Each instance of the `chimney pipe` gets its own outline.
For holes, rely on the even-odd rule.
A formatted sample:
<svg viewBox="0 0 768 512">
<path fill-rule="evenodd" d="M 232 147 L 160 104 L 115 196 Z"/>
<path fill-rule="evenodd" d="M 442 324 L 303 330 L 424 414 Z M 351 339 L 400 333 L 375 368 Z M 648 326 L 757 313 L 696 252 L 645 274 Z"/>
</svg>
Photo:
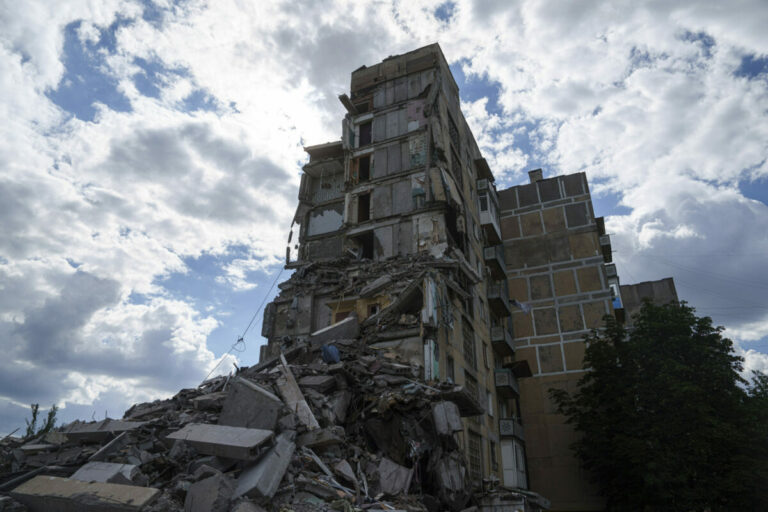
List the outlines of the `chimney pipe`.
<svg viewBox="0 0 768 512">
<path fill-rule="evenodd" d="M 535 169 L 528 172 L 530 181 L 530 183 L 535 183 L 535 182 L 543 180 L 543 172 L 541 168 L 537 169 Z"/>
</svg>

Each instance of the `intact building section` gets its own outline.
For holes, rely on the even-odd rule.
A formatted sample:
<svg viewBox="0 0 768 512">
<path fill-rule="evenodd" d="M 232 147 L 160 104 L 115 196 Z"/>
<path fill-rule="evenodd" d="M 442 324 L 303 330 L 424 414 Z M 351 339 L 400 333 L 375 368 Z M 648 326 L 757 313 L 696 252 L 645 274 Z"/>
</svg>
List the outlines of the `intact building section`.
<svg viewBox="0 0 768 512">
<path fill-rule="evenodd" d="M 576 438 L 574 431 L 557 412 L 548 395 L 549 388 L 564 388 L 572 393 L 583 373 L 584 338 L 591 329 L 601 327 L 605 314 L 613 314 L 615 297 L 618 291 L 618 279 L 614 285 L 615 269 L 610 262 L 610 241 L 603 228 L 602 219 L 595 219 L 586 174 L 580 173 L 543 179 L 542 170 L 530 171 L 530 183 L 503 190 L 499 194 L 501 229 L 505 252 L 510 297 L 518 307 L 512 313 L 517 359 L 527 361 L 534 378 L 520 380 L 521 419 L 525 429 L 530 488 L 551 500 L 553 510 L 601 510 L 604 502 L 569 447 Z"/>
<path fill-rule="evenodd" d="M 633 316 L 639 312 L 644 300 L 648 300 L 657 305 L 665 305 L 679 300 L 673 278 L 670 277 L 658 280 L 620 286 L 622 303 L 623 302 L 627 324 L 631 325 Z"/>
</svg>

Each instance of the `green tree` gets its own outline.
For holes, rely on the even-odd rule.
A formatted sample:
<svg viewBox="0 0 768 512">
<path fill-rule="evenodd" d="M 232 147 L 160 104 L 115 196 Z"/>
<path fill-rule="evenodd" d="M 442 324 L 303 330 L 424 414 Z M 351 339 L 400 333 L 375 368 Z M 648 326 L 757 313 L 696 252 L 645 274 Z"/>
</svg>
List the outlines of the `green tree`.
<svg viewBox="0 0 768 512">
<path fill-rule="evenodd" d="M 722 328 L 713 326 L 710 317 L 696 317 L 693 309 L 683 303 L 659 306 L 647 302 L 633 320 L 633 327 L 628 330 L 607 316 L 605 330 L 588 335 L 584 366 L 592 369 L 579 381 L 579 389 L 572 395 L 563 390 L 549 390 L 560 411 L 582 436 L 573 447 L 584 467 L 589 470 L 607 499 L 609 510 L 646 511 L 751 510 L 755 501 L 756 483 L 754 469 L 760 464 L 750 446 L 759 429 L 753 423 L 765 413 L 759 402 L 768 398 L 768 380 L 761 379 L 749 389 L 740 375 L 743 360 L 735 355 L 732 342 L 721 335 Z"/>
</svg>

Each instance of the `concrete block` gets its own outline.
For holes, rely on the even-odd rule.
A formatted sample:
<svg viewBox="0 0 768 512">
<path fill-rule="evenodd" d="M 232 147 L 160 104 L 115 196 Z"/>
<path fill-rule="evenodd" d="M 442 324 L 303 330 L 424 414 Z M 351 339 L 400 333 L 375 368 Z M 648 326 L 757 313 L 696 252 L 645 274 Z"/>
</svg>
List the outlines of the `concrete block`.
<svg viewBox="0 0 768 512">
<path fill-rule="evenodd" d="M 238 460 L 251 460 L 256 458 L 260 455 L 261 447 L 273 438 L 273 432 L 268 430 L 246 428 L 216 425 L 191 423 L 186 425 L 182 429 L 167 436 L 170 439 L 184 440 L 190 444 L 200 453 Z"/>
<path fill-rule="evenodd" d="M 542 373 L 560 372 L 564 370 L 564 364 L 560 344 L 552 345 L 538 346 L 538 353 L 540 364 L 540 368 Z"/>
<path fill-rule="evenodd" d="M 139 472 L 138 467 L 134 465 L 94 461 L 87 463 L 78 469 L 70 478 L 77 480 L 88 482 L 113 483 L 131 485 Z"/>
<path fill-rule="evenodd" d="M 288 409 L 296 415 L 300 422 L 306 426 L 310 431 L 320 427 L 315 417 L 299 387 L 291 371 L 287 366 L 283 357 L 283 362 L 280 366 L 281 375 L 278 379 L 276 383 Z M 329 328 L 336 326 L 343 323 L 350 318 L 353 318 L 355 326 L 357 326 L 356 314 L 351 316 Z"/>
<path fill-rule="evenodd" d="M 568 227 L 571 228 L 587 225 L 588 223 L 588 219 L 586 203 L 579 203 L 569 204 L 565 206 L 565 214 Z"/>
<path fill-rule="evenodd" d="M 542 202 L 545 202 L 557 200 L 561 198 L 559 183 L 557 179 L 549 179 L 538 181 L 537 184 L 539 189 L 539 193 Z"/>
<path fill-rule="evenodd" d="M 383 458 L 378 466 L 379 478 L 379 483 L 381 488 L 381 492 L 388 495 L 407 494 L 409 489 L 413 474 L 413 470 L 400 465 L 387 458 Z"/>
<path fill-rule="evenodd" d="M 319 447 L 335 444 L 340 444 L 344 442 L 345 434 L 343 427 L 337 426 L 313 430 L 305 433 L 298 437 L 296 443 L 298 446 Z"/>
<path fill-rule="evenodd" d="M 561 332 L 569 332 L 583 330 L 584 328 L 581 311 L 578 305 L 570 305 L 561 307 L 560 306 L 558 313 Z"/>
<path fill-rule="evenodd" d="M 224 401 L 227 396 L 227 392 L 215 392 L 202 395 L 191 400 L 193 407 L 197 410 L 215 410 L 220 408 L 224 402 Z"/>
<path fill-rule="evenodd" d="M 531 299 L 536 300 L 548 298 L 552 297 L 552 289 L 550 281 L 549 274 L 539 275 L 530 277 L 530 283 Z"/>
<path fill-rule="evenodd" d="M 547 208 L 542 211 L 543 220 L 546 233 L 560 232 L 566 229 L 565 218 L 562 206 Z"/>
<path fill-rule="evenodd" d="M 521 227 L 523 236 L 533 236 L 542 234 L 543 230 L 541 218 L 539 211 L 535 211 L 520 216 Z"/>
<path fill-rule="evenodd" d="M 569 243 L 571 253 L 575 259 L 587 258 L 599 255 L 599 246 L 596 232 L 590 232 L 588 233 L 584 233 L 572 235 L 569 236 Z"/>
<path fill-rule="evenodd" d="M 270 430 L 274 430 L 284 405 L 281 399 L 266 389 L 249 380 L 237 377 L 234 381 L 228 393 L 218 421 L 219 425 Z"/>
<path fill-rule="evenodd" d="M 516 338 L 526 338 L 534 335 L 531 315 L 520 312 L 514 312 L 512 316 L 513 328 Z"/>
<path fill-rule="evenodd" d="M 313 376 L 306 376 L 299 379 L 298 383 L 300 387 L 311 389 L 322 393 L 326 393 L 332 390 L 336 385 L 336 378 L 330 375 L 317 375 Z"/>
<path fill-rule="evenodd" d="M 133 422 L 109 419 L 106 419 L 98 422 L 87 423 L 76 421 L 65 426 L 61 431 L 64 434 L 71 440 L 76 441 L 104 441 L 114 434 L 118 434 L 127 431 L 133 430 L 143 425 L 145 422 Z"/>
<path fill-rule="evenodd" d="M 582 177 L 582 173 L 573 174 L 564 176 L 558 178 L 563 181 L 565 190 L 566 196 L 575 196 L 580 195 L 585 193 L 584 182 Z"/>
<path fill-rule="evenodd" d="M 603 316 L 607 314 L 606 306 L 604 300 L 582 304 L 586 328 L 590 329 L 602 327 L 603 325 Z"/>
<path fill-rule="evenodd" d="M 533 311 L 535 331 L 536 336 L 558 333 L 558 326 L 554 308 L 545 308 L 543 309 L 538 309 Z"/>
<path fill-rule="evenodd" d="M 246 501 L 244 501 L 237 504 L 232 508 L 231 512 L 266 512 L 266 510 L 260 506 L 254 503 Z"/>
<path fill-rule="evenodd" d="M 569 237 L 565 234 L 550 236 L 547 241 L 547 249 L 549 256 L 549 260 L 553 263 L 567 261 L 571 259 L 571 249 L 569 243 Z"/>
<path fill-rule="evenodd" d="M 600 290 L 603 288 L 599 273 L 599 266 L 590 266 L 582 268 L 576 270 L 578 280 L 579 288 L 581 292 L 595 291 Z"/>
<path fill-rule="evenodd" d="M 332 342 L 339 339 L 354 339 L 358 337 L 359 333 L 359 323 L 356 315 L 352 314 L 341 321 L 319 330 L 311 334 L 309 340 L 313 347 L 318 347 L 324 344 Z"/>
<path fill-rule="evenodd" d="M 510 240 L 518 238 L 521 236 L 519 223 L 518 216 L 512 216 L 510 217 L 505 217 L 500 219 L 500 225 L 502 237 L 503 240 Z"/>
<path fill-rule="evenodd" d="M 453 433 L 463 430 L 463 427 L 459 411 L 458 406 L 452 402 L 440 402 L 432 404 L 432 415 L 436 430 L 440 435 L 453 435 Z"/>
<path fill-rule="evenodd" d="M 184 512 L 228 512 L 231 499 L 235 489 L 235 484 L 229 477 L 220 473 L 196 482 L 191 485 L 187 492 L 184 505 Z"/>
<path fill-rule="evenodd" d="M 32 512 L 119 512 L 138 511 L 155 500 L 161 494 L 158 489 L 109 483 L 88 482 L 51 476 L 37 476 L 15 488 L 10 494 L 14 499 L 24 504 Z"/>
<path fill-rule="evenodd" d="M 583 360 L 586 347 L 585 343 L 581 341 L 563 344 L 563 348 L 565 357 L 566 370 L 576 370 L 583 369 Z"/>
<path fill-rule="evenodd" d="M 284 433 L 277 437 L 276 443 L 262 459 L 252 466 L 244 470 L 238 479 L 233 497 L 247 496 L 252 497 L 271 497 L 275 494 L 291 460 L 296 446 L 291 440 L 291 435 Z"/>
<path fill-rule="evenodd" d="M 554 272 L 553 276 L 555 295 L 558 297 L 575 294 L 577 293 L 575 279 L 573 271 L 569 269 L 569 270 Z"/>
<path fill-rule="evenodd" d="M 517 197 L 515 188 L 509 188 L 498 192 L 499 205 L 501 211 L 509 210 L 513 210 L 517 208 Z"/>
<path fill-rule="evenodd" d="M 539 202 L 537 187 L 535 183 L 524 185 L 517 187 L 518 197 L 519 201 L 519 205 L 521 208 L 535 204 Z"/>
<path fill-rule="evenodd" d="M 532 373 L 535 374 L 539 373 L 539 370 L 536 355 L 536 347 L 518 347 L 516 350 L 515 357 L 516 361 L 525 361 L 528 363 Z"/>
</svg>

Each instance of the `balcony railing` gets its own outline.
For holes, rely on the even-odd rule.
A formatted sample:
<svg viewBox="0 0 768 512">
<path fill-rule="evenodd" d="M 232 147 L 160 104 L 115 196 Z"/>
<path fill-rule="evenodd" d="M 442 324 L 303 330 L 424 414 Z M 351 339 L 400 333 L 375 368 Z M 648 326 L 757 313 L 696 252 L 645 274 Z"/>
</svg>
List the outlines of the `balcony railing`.
<svg viewBox="0 0 768 512">
<path fill-rule="evenodd" d="M 503 418 L 499 420 L 499 433 L 501 437 L 515 437 L 522 441 L 525 441 L 524 428 L 517 418 Z"/>
<path fill-rule="evenodd" d="M 499 355 L 503 357 L 512 356 L 515 350 L 514 341 L 514 336 L 511 319 L 508 319 L 506 327 L 502 325 L 498 325 L 491 328 L 491 340 L 494 351 Z"/>
<path fill-rule="evenodd" d="M 477 182 L 478 197 L 479 201 L 480 223 L 486 235 L 488 242 L 493 245 L 501 244 L 501 235 L 498 210 L 498 198 L 493 184 L 490 180 L 482 179 Z"/>
<path fill-rule="evenodd" d="M 491 309 L 496 316 L 504 318 L 509 316 L 512 314 L 507 283 L 506 279 L 499 281 L 489 282 L 487 285 L 487 296 L 490 309 Z"/>
<path fill-rule="evenodd" d="M 495 369 L 494 372 L 495 384 L 496 390 L 498 395 L 504 398 L 510 398 L 519 396 L 519 388 L 517 380 L 513 372 L 507 369 Z"/>
<path fill-rule="evenodd" d="M 483 252 L 484 256 L 484 260 L 489 269 L 491 276 L 496 280 L 503 280 L 506 276 L 506 268 L 504 254 L 504 245 L 496 245 L 489 247 L 484 247 Z"/>
</svg>

